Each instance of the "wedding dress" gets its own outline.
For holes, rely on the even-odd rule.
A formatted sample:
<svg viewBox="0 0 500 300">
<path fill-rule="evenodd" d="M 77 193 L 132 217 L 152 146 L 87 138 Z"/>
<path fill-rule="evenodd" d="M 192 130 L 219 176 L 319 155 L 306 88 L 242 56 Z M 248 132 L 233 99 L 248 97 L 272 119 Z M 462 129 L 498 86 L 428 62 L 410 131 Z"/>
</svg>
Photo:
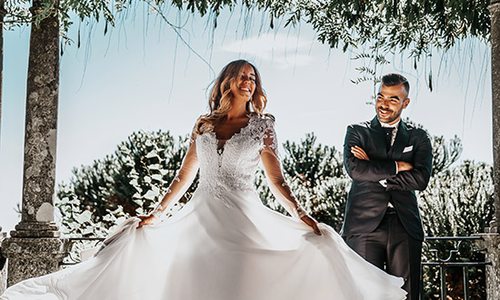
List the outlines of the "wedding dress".
<svg viewBox="0 0 500 300">
<path fill-rule="evenodd" d="M 342 300 L 372 299 L 377 300 L 405 299 L 406 292 L 400 288 L 404 279 L 389 275 L 367 262 L 350 249 L 332 228 L 324 224 L 318 224 L 323 235 L 315 235 L 311 228 L 298 219 L 296 202 L 290 189 L 284 182 L 277 152 L 273 118 L 265 115 L 252 114 L 246 126 L 227 140 L 219 140 L 215 132 L 206 132 L 199 135 L 193 134 L 191 144 L 182 166 L 167 195 L 169 205 L 174 204 L 184 193 L 200 170 L 199 186 L 189 202 L 173 216 L 153 225 L 136 228 L 140 220 L 134 217 L 126 220 L 106 240 L 103 247 L 94 257 L 69 268 L 54 273 L 20 282 L 6 290 L 0 300 L 44 300 L 67 299 L 96 300 L 130 299 L 175 300 Z M 272 192 L 281 202 L 293 217 L 287 217 L 264 206 L 253 184 L 258 162 L 262 162 Z"/>
</svg>

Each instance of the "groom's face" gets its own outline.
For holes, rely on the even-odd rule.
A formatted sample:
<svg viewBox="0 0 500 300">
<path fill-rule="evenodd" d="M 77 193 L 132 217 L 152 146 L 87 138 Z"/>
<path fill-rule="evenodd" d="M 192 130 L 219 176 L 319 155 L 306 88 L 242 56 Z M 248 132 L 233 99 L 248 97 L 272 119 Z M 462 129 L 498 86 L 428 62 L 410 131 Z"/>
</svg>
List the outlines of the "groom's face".
<svg viewBox="0 0 500 300">
<path fill-rule="evenodd" d="M 377 116 L 380 121 L 384 123 L 393 124 L 400 120 L 402 110 L 406 108 L 410 101 L 406 90 L 403 84 L 398 85 L 390 86 L 381 85 L 377 97 L 375 107 Z"/>
</svg>

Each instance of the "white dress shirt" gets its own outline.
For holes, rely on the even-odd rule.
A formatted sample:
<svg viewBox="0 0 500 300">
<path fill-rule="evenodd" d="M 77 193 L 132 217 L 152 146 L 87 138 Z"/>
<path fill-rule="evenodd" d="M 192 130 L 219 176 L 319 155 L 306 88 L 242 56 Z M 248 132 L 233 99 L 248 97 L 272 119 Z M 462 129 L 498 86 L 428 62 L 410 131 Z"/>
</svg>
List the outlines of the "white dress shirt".
<svg viewBox="0 0 500 300">
<path fill-rule="evenodd" d="M 395 123 L 394 124 L 390 124 L 382 122 L 379 120 L 381 127 L 386 128 L 393 128 L 391 140 L 391 148 L 393 144 L 394 144 L 398 129 L 399 124 L 401 120 L 399 120 Z M 384 180 L 380 180 L 379 182 L 382 186 L 387 187 L 387 184 L 386 179 L 382 179 Z M 395 161 L 396 169 L 396 175 L 398 172 L 397 161 L 396 163 Z M 388 206 L 389 207 L 393 208 L 393 206 L 389 201 Z"/>
</svg>

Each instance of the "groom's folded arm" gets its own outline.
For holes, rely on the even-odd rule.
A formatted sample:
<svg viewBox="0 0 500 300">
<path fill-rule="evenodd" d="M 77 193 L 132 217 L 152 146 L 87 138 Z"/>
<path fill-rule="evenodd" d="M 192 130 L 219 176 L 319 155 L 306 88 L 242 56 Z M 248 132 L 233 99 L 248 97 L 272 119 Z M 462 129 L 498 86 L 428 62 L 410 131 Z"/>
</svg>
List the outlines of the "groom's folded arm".
<svg viewBox="0 0 500 300">
<path fill-rule="evenodd" d="M 415 147 L 415 151 L 413 165 L 413 169 L 409 171 L 404 171 L 390 177 L 386 181 L 387 185 L 386 188 L 389 192 L 390 190 L 399 191 L 404 191 L 425 190 L 429 182 L 432 170 L 432 148 L 430 140 L 426 133 L 425 135 L 420 143 Z"/>
<path fill-rule="evenodd" d="M 343 152 L 344 160 L 344 166 L 347 172 L 352 179 L 358 181 L 365 181 L 378 182 L 394 175 L 397 173 L 395 160 L 362 160 L 355 157 L 351 152 L 351 147 L 356 146 L 363 148 L 360 138 L 354 127 L 351 124 L 347 129 L 345 139 Z"/>
</svg>

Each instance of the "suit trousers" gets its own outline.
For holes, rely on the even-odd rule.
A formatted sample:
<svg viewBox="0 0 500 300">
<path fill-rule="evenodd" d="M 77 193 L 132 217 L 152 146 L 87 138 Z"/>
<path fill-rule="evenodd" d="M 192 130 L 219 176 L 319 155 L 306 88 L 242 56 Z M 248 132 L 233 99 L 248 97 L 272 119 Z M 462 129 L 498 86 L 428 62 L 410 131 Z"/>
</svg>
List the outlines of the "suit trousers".
<svg viewBox="0 0 500 300">
<path fill-rule="evenodd" d="M 351 235 L 346 237 L 346 243 L 357 253 L 371 263 L 390 274 L 404 278 L 405 282 L 402 288 L 408 292 L 407 300 L 418 300 L 420 291 L 421 262 L 422 242 L 411 237 L 405 230 L 394 209 L 389 207 L 380 224 L 373 232 Z"/>
</svg>

